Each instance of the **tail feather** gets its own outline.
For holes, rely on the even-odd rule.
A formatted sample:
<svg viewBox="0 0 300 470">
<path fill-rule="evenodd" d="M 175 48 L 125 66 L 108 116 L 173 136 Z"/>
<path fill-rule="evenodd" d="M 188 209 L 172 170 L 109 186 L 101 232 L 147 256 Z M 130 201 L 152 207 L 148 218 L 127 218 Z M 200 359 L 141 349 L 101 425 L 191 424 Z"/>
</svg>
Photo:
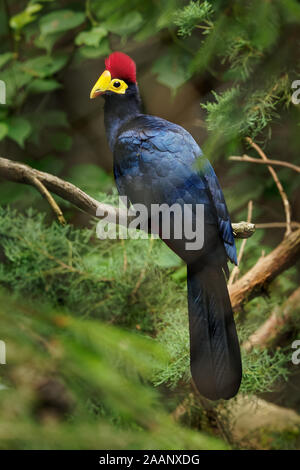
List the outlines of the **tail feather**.
<svg viewBox="0 0 300 470">
<path fill-rule="evenodd" d="M 224 273 L 222 267 L 206 265 L 200 268 L 189 264 L 188 269 L 188 293 L 190 336 L 190 352 L 192 377 L 200 393 L 211 400 L 228 399 L 234 396 L 238 391 L 241 381 L 242 369 L 239 344 Z"/>
</svg>

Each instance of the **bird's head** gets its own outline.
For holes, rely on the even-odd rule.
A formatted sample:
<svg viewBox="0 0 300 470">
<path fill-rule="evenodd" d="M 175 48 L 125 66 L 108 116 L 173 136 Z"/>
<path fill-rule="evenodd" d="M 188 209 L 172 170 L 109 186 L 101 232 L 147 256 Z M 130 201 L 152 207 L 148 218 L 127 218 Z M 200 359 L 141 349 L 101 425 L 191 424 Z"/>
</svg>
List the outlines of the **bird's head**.
<svg viewBox="0 0 300 470">
<path fill-rule="evenodd" d="M 136 85 L 136 64 L 129 56 L 121 52 L 113 52 L 105 61 L 106 70 L 101 75 L 95 84 L 90 94 L 90 98 L 93 99 L 100 95 L 107 94 L 115 94 L 122 95 L 127 94 L 132 84 Z"/>
</svg>

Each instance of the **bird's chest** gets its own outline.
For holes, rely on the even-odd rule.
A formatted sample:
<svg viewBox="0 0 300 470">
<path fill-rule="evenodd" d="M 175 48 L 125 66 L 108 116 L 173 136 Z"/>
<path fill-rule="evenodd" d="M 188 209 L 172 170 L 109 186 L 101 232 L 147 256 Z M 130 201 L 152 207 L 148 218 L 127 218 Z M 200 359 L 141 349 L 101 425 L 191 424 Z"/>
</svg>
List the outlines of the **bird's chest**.
<svg viewBox="0 0 300 470">
<path fill-rule="evenodd" d="M 125 157 L 114 160 L 114 172 L 116 183 L 120 193 L 127 196 L 133 204 L 145 204 L 148 208 L 152 204 L 173 204 L 184 195 L 186 199 L 186 182 L 192 172 L 189 171 L 184 175 L 177 166 L 176 159 L 169 157 L 158 158 L 154 152 L 136 151 Z"/>
</svg>

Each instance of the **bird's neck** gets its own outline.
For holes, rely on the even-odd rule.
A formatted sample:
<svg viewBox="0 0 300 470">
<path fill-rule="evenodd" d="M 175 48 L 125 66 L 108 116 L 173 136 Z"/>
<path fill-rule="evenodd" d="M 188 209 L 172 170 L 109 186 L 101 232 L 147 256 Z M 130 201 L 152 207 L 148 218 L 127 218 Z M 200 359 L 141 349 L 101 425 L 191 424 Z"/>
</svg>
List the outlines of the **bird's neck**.
<svg viewBox="0 0 300 470">
<path fill-rule="evenodd" d="M 137 85 L 135 84 L 130 84 L 125 95 L 112 94 L 104 95 L 105 100 L 104 113 L 104 120 L 107 139 L 111 150 L 113 150 L 116 137 L 120 128 L 129 120 L 141 112 L 141 102 Z"/>
</svg>

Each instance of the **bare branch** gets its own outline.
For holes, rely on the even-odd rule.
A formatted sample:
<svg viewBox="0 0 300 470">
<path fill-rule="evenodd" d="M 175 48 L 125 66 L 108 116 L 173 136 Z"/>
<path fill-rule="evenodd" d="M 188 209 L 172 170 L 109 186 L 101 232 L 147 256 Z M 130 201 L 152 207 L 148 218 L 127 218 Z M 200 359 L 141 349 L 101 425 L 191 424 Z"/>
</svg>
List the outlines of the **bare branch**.
<svg viewBox="0 0 300 470">
<path fill-rule="evenodd" d="M 290 319 L 291 315 L 300 305 L 300 287 L 294 291 L 283 304 L 282 306 L 277 306 L 271 314 L 269 318 L 257 329 L 242 346 L 246 351 L 251 351 L 255 347 L 263 348 L 273 341 L 283 329 Z"/>
<path fill-rule="evenodd" d="M 291 232 L 291 218 L 289 201 L 281 183 L 275 171 L 272 166 L 268 165 L 269 172 L 270 172 L 274 180 L 282 199 L 286 217 L 286 221 L 287 225 L 285 235 L 288 236 Z M 264 161 L 265 161 L 269 160 L 261 148 L 255 143 L 253 141 L 250 137 L 245 138 L 249 144 L 254 148 Z"/>
<path fill-rule="evenodd" d="M 31 175 L 28 175 L 28 179 L 38 190 L 42 195 L 47 200 L 51 207 L 54 213 L 57 217 L 60 224 L 65 225 L 66 223 L 65 219 L 62 212 L 60 208 L 52 196 L 47 189 L 41 182 L 39 179 Z"/>
<path fill-rule="evenodd" d="M 240 279 L 231 286 L 229 288 L 230 296 L 233 309 L 236 310 L 240 309 L 245 302 L 258 295 L 264 290 L 269 283 L 281 273 L 295 263 L 300 254 L 300 229 L 298 229 L 285 238 L 273 251 L 266 256 L 261 257 L 253 267 Z"/>
<path fill-rule="evenodd" d="M 269 223 L 260 223 L 255 225 L 256 229 L 263 229 L 282 228 L 286 228 L 287 226 L 286 222 L 271 222 Z M 295 221 L 291 221 L 291 228 L 296 228 L 294 229 L 300 228 L 300 223 Z"/>
<path fill-rule="evenodd" d="M 118 216 L 118 209 L 106 204 L 100 203 L 85 193 L 74 185 L 48 173 L 36 170 L 22 163 L 16 162 L 0 157 L 0 177 L 15 182 L 27 184 L 31 184 L 29 180 L 30 177 L 35 177 L 49 190 L 53 193 L 61 197 L 67 201 L 73 204 L 85 212 L 95 217 L 98 207 L 110 214 L 112 218 Z"/>
<path fill-rule="evenodd" d="M 289 168 L 299 173 L 300 173 L 300 167 L 289 162 L 287 162 L 279 160 L 272 160 L 267 158 L 266 160 L 259 160 L 261 159 L 251 157 L 245 154 L 241 156 L 231 156 L 230 155 L 229 160 L 236 161 L 247 162 L 259 164 L 266 164 L 270 166 L 280 166 Z"/>
<path fill-rule="evenodd" d="M 232 227 L 234 236 L 236 238 L 241 238 L 239 239 L 247 238 L 251 237 L 254 233 L 256 229 L 256 225 L 252 223 L 242 221 L 238 223 L 232 223 Z"/>
</svg>

